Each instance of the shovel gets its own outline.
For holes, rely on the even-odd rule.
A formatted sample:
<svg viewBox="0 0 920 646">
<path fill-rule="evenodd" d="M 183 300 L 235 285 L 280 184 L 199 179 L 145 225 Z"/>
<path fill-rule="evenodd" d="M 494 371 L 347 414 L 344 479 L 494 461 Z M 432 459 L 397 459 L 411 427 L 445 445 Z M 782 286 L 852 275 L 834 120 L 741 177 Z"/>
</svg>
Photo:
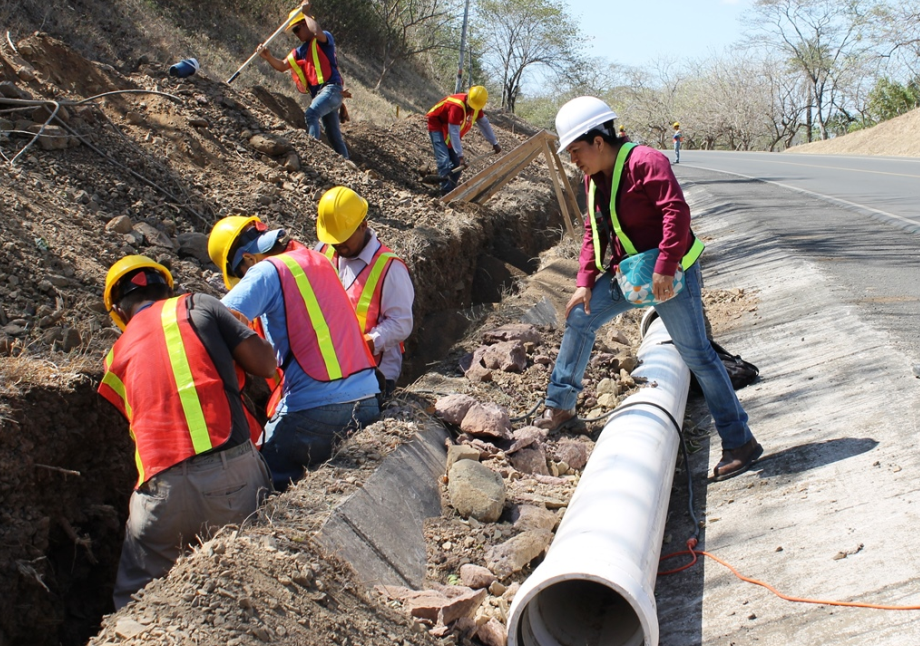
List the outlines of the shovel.
<svg viewBox="0 0 920 646">
<path fill-rule="evenodd" d="M 495 153 L 485 153 L 463 163 L 453 168 L 452 171 L 462 170 L 494 154 Z"/>
<path fill-rule="evenodd" d="M 286 28 L 291 18 L 291 15 L 295 12 L 291 12 L 281 25 L 262 45 L 266 46 Z M 240 74 L 245 67 L 258 55 L 258 50 L 247 59 L 231 77 L 227 80 L 227 84 L 231 84 Z M 297 12 L 297 9 L 293 10 Z"/>
</svg>

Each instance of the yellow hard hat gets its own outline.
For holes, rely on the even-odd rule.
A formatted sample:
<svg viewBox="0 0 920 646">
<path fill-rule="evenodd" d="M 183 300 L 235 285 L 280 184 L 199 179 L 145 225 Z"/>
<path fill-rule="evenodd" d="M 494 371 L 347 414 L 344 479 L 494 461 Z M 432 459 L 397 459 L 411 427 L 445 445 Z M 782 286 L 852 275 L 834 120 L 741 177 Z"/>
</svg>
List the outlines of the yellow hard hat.
<svg viewBox="0 0 920 646">
<path fill-rule="evenodd" d="M 114 311 L 113 290 L 126 275 L 136 270 L 146 268 L 154 270 L 164 277 L 168 286 L 171 290 L 174 285 L 173 277 L 166 267 L 143 255 L 128 255 L 115 263 L 111 266 L 106 276 L 104 292 L 104 303 L 112 319 L 121 330 L 125 330 L 127 322 Z"/>
<path fill-rule="evenodd" d="M 288 20 L 285 31 L 290 31 L 294 25 L 301 21 L 305 21 L 306 17 L 303 13 L 300 7 L 294 9 L 289 13 Z"/>
<path fill-rule="evenodd" d="M 368 202 L 352 190 L 343 186 L 337 186 L 326 191 L 320 199 L 318 207 L 317 226 L 317 238 L 322 242 L 329 244 L 339 244 L 345 242 L 357 229 L 366 216 L 368 209 Z"/>
<path fill-rule="evenodd" d="M 474 86 L 470 88 L 468 95 L 467 102 L 474 110 L 480 110 L 484 107 L 488 100 L 488 93 L 485 87 L 481 86 Z"/>
<path fill-rule="evenodd" d="M 261 223 L 259 217 L 236 215 L 223 218 L 214 225 L 208 239 L 208 253 L 213 263 L 221 270 L 227 289 L 231 289 L 240 280 L 229 270 L 228 261 L 230 252 L 240 234 L 252 223 Z"/>
<path fill-rule="evenodd" d="M 680 127 L 680 123 L 676 121 L 673 123 L 673 127 L 677 128 Z"/>
</svg>

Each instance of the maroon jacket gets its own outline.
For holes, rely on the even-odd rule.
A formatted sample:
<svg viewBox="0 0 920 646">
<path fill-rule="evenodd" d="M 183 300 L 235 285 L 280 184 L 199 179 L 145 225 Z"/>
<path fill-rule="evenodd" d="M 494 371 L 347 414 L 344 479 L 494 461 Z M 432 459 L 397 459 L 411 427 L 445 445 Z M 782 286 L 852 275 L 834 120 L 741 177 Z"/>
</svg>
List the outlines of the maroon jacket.
<svg viewBox="0 0 920 646">
<path fill-rule="evenodd" d="M 617 205 L 617 216 L 623 230 L 639 252 L 655 248 L 661 250 L 654 272 L 672 277 L 681 260 L 693 244 L 693 236 L 690 230 L 690 210 L 667 157 L 658 151 L 645 146 L 638 146 L 632 152 L 623 168 Z M 592 288 L 600 272 L 595 263 L 594 243 L 590 220 L 586 219 L 584 239 L 580 256 L 576 286 Z M 595 208 L 600 211 L 602 203 L 606 209 L 609 204 L 612 179 L 602 172 L 591 177 L 597 187 L 595 194 Z M 611 237 L 614 241 L 613 264 L 618 264 L 626 255 L 611 226 L 610 235 L 601 237 L 602 257 L 606 251 Z M 585 183 L 587 191 L 588 181 L 586 176 Z"/>
</svg>

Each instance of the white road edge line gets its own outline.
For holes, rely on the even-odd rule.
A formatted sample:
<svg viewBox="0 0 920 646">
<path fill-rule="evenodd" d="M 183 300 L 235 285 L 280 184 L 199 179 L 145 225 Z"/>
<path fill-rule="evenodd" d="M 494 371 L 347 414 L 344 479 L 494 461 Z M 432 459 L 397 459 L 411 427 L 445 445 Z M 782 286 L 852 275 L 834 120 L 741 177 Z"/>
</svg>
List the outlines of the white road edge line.
<svg viewBox="0 0 920 646">
<path fill-rule="evenodd" d="M 881 210 L 831 196 L 800 188 L 779 182 L 746 175 L 739 173 L 706 167 L 700 166 L 693 164 L 693 167 L 714 172 L 727 174 L 772 184 L 794 191 L 802 193 L 831 202 L 867 211 L 893 219 L 910 225 L 914 227 L 920 228 L 920 222 L 895 214 L 886 212 Z"/>
</svg>

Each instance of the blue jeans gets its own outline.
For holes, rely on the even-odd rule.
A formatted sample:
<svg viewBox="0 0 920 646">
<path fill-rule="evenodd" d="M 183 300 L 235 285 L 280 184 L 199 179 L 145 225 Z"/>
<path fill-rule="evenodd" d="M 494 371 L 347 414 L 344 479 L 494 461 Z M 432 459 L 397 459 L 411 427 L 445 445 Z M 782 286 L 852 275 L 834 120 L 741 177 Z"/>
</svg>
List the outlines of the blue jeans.
<svg viewBox="0 0 920 646">
<path fill-rule="evenodd" d="M 675 163 L 679 163 L 680 155 L 681 143 L 679 142 L 675 142 L 674 145 L 675 159 Z"/>
<path fill-rule="evenodd" d="M 320 89 L 305 112 L 305 120 L 310 135 L 319 140 L 321 136 L 320 120 L 321 120 L 331 147 L 346 159 L 350 158 L 341 133 L 338 111 L 343 101 L 341 85 L 328 84 Z"/>
<path fill-rule="evenodd" d="M 261 451 L 271 471 L 272 481 L 277 491 L 284 491 L 291 481 L 296 482 L 303 478 L 305 468 L 328 460 L 340 443 L 346 439 L 356 430 L 375 421 L 379 414 L 379 406 L 375 396 L 360 401 L 321 406 L 306 410 L 283 413 L 274 417 L 266 424 L 265 431 L 268 438 Z"/>
<path fill-rule="evenodd" d="M 446 195 L 457 187 L 461 173 L 461 170 L 453 171 L 459 164 L 459 157 L 452 147 L 448 146 L 444 139 L 443 133 L 439 131 L 429 131 L 437 166 L 438 174 L 442 179 L 440 187 L 442 195 Z"/>
<path fill-rule="evenodd" d="M 700 288 L 701 274 L 697 263 L 685 272 L 686 287 L 676 296 L 655 306 L 681 356 L 699 383 L 721 439 L 723 450 L 741 447 L 753 437 L 747 423 L 748 417 L 737 398 L 725 369 L 712 347 L 706 335 Z M 583 305 L 578 305 L 570 312 L 562 342 L 547 391 L 546 406 L 568 410 L 575 408 L 582 381 L 596 337 L 597 330 L 616 316 L 632 308 L 623 295 L 616 281 L 611 281 L 611 272 L 604 272 L 597 280 L 592 292 L 590 304 L 591 315 L 586 314 Z"/>
</svg>

